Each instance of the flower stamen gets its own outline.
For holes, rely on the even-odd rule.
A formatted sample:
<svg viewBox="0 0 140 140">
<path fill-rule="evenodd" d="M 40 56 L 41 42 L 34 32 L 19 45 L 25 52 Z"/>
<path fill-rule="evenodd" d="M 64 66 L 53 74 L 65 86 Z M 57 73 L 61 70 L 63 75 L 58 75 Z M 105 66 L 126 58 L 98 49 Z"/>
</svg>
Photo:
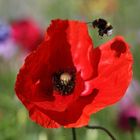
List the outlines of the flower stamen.
<svg viewBox="0 0 140 140">
<path fill-rule="evenodd" d="M 74 89 L 75 85 L 75 73 L 70 71 L 71 72 L 65 71 L 58 71 L 60 72 L 56 72 L 53 76 L 54 89 L 60 92 L 61 95 L 68 95 L 72 93 Z"/>
<path fill-rule="evenodd" d="M 60 76 L 60 80 L 62 84 L 67 85 L 71 79 L 72 78 L 70 74 L 66 72 L 62 73 Z"/>
</svg>

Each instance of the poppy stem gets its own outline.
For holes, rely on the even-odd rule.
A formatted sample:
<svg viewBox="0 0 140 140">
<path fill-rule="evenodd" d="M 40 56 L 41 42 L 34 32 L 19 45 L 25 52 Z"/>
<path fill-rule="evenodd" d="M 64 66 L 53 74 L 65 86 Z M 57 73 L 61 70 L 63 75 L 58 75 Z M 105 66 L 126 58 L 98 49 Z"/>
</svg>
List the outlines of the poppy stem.
<svg viewBox="0 0 140 140">
<path fill-rule="evenodd" d="M 76 140 L 76 132 L 75 128 L 72 128 L 72 130 L 73 140 Z"/>
<path fill-rule="evenodd" d="M 89 125 L 85 126 L 86 128 L 91 129 L 98 129 L 102 130 L 108 134 L 108 135 L 112 140 L 116 140 L 116 139 L 112 134 L 110 131 L 103 127 L 99 126 L 87 126 Z"/>
</svg>

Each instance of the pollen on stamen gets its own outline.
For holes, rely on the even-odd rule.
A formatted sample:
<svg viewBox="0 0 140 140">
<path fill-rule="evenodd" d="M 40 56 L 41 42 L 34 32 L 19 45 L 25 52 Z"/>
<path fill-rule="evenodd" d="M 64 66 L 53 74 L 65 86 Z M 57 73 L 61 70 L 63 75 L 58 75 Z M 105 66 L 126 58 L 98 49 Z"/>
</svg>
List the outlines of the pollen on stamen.
<svg viewBox="0 0 140 140">
<path fill-rule="evenodd" d="M 62 73 L 60 76 L 60 79 L 62 84 L 67 85 L 71 79 L 71 75 L 69 73 L 65 72 L 66 73 Z"/>
<path fill-rule="evenodd" d="M 54 72 L 53 78 L 54 90 L 55 90 L 59 91 L 61 95 L 67 95 L 72 94 L 73 91 L 75 86 L 75 74 L 74 72 L 60 71 L 55 73 Z"/>
</svg>

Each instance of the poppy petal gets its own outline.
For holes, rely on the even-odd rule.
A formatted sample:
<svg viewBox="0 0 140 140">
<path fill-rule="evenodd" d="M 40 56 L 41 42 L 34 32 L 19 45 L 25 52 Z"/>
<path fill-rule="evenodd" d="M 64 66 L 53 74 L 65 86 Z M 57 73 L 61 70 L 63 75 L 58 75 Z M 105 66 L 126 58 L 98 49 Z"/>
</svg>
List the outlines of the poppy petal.
<svg viewBox="0 0 140 140">
<path fill-rule="evenodd" d="M 92 76 L 93 72 L 93 69 L 90 61 L 91 57 L 91 54 L 93 50 L 93 44 L 91 39 L 88 33 L 88 29 L 86 24 L 83 22 L 76 21 L 70 20 L 61 20 L 57 19 L 59 20 L 52 20 L 52 23 L 48 29 L 45 37 L 46 41 L 50 41 L 51 43 L 51 47 L 55 47 L 55 50 L 59 49 L 60 50 L 56 52 L 58 53 L 59 52 L 59 57 L 63 56 L 63 58 L 59 60 L 64 63 L 65 62 L 65 58 L 67 58 L 67 54 L 64 53 L 67 47 L 68 49 L 69 47 L 71 54 L 71 58 L 72 56 L 73 63 L 76 68 L 76 69 L 79 73 L 81 70 L 81 76 L 84 80 L 88 79 Z M 66 65 L 69 63 L 65 63 Z M 57 58 L 58 55 L 56 55 Z M 55 60 L 58 58 L 54 59 Z M 86 68 L 85 66 L 86 64 Z"/>
<path fill-rule="evenodd" d="M 33 107 L 35 108 L 30 109 L 29 114 L 30 118 L 35 122 L 46 128 L 58 128 L 62 125 L 60 125 L 56 122 L 50 118 L 45 114 L 37 109 L 37 107 Z"/>
<path fill-rule="evenodd" d="M 130 52 L 129 46 L 124 40 L 121 36 L 117 36 L 112 40 L 100 46 L 99 48 L 101 52 L 100 61 L 98 65 L 98 72 L 99 74 L 97 78 L 95 79 L 94 84 L 95 88 L 99 89 L 99 94 L 96 96 L 94 101 L 93 102 L 94 105 L 98 108 L 103 108 L 108 105 L 112 104 L 118 101 L 124 94 L 129 85 L 130 82 L 132 78 L 132 65 L 133 61 L 132 56 Z"/>
<path fill-rule="evenodd" d="M 129 49 L 129 46 L 124 40 L 121 36 L 117 36 L 112 40 L 102 45 L 98 48 L 96 48 L 96 50 L 100 51 L 100 60 L 98 66 L 98 73 L 99 73 L 98 77 L 93 80 L 89 81 L 89 83 L 87 83 L 91 86 L 92 84 L 94 88 L 97 89 L 98 89 L 98 93 L 95 97 L 93 101 L 89 104 L 84 107 L 86 108 L 83 108 L 83 115 L 86 113 L 88 116 L 92 114 L 93 113 L 95 113 L 100 110 L 118 101 L 124 94 L 132 78 L 132 65 L 133 61 L 132 56 Z M 80 117 L 79 122 L 84 120 L 84 119 L 81 114 L 81 119 Z M 89 93 L 83 95 L 84 97 L 89 96 Z M 80 124 L 77 122 L 70 127 Z M 81 104 L 83 103 L 80 100 Z M 91 94 L 93 93 L 91 92 L 90 92 Z"/>
</svg>

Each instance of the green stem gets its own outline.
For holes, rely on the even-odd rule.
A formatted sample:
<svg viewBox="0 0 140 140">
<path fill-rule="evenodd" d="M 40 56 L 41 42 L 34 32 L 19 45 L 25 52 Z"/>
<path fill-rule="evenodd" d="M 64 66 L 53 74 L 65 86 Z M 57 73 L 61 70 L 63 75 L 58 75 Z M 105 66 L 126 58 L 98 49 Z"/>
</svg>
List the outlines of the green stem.
<svg viewBox="0 0 140 140">
<path fill-rule="evenodd" d="M 109 137 L 113 140 L 116 140 L 114 136 L 112 135 L 110 131 L 103 127 L 99 126 L 86 126 L 86 128 L 91 129 L 98 129 L 102 130 L 107 133 Z"/>
<path fill-rule="evenodd" d="M 72 128 L 72 130 L 73 140 L 76 140 L 76 132 L 75 128 Z"/>
</svg>

